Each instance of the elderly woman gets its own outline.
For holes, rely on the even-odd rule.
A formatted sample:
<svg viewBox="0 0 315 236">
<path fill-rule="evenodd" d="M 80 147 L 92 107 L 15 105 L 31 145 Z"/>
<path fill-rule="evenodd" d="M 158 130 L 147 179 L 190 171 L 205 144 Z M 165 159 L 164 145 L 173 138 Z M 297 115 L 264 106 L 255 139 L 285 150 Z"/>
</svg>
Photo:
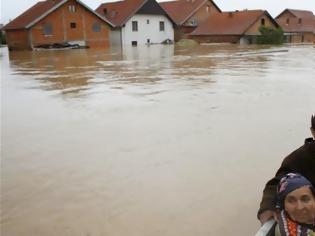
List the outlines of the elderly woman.
<svg viewBox="0 0 315 236">
<path fill-rule="evenodd" d="M 315 190 L 310 181 L 301 175 L 293 173 L 289 173 L 284 177 L 280 180 L 277 190 L 277 205 L 278 211 L 277 213 L 278 223 L 274 225 L 267 235 L 268 236 L 315 236 Z"/>
</svg>

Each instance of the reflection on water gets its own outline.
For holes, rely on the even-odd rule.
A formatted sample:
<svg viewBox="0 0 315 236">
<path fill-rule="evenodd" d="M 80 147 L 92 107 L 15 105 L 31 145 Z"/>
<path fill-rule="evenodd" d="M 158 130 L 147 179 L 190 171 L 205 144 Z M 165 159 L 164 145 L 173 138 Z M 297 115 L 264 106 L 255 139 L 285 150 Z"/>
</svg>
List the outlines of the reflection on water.
<svg viewBox="0 0 315 236">
<path fill-rule="evenodd" d="M 82 50 L 58 51 L 8 52 L 6 48 L 1 49 L 0 59 L 2 64 L 1 145 L 1 235 L 118 235 L 253 235 L 258 226 L 255 216 L 262 188 L 265 182 L 275 171 L 283 156 L 302 143 L 304 137 L 308 135 L 309 116 L 314 110 L 315 99 L 314 62 L 314 50 L 312 46 L 297 46 L 268 47 L 229 45 L 204 45 L 187 48 L 172 46 L 151 45 L 150 47 L 131 47 L 121 51 L 114 49 L 106 51 Z"/>
<path fill-rule="evenodd" d="M 173 79 L 186 79 L 204 83 L 211 82 L 211 74 L 216 73 L 216 67 L 220 68 L 222 64 L 233 68 L 232 73 L 238 70 L 243 71 L 245 67 L 256 69 L 263 67 L 265 63 L 269 60 L 266 56 L 257 55 L 249 57 L 243 57 L 241 64 L 235 62 L 239 62 L 238 51 L 244 51 L 244 48 L 240 48 L 228 46 L 217 46 L 210 49 L 206 46 L 195 48 L 182 49 L 180 48 L 174 49 L 174 46 L 162 46 L 154 46 L 137 48 L 133 47 L 128 48 L 123 52 L 118 50 L 114 51 L 104 51 L 82 50 L 59 51 L 13 52 L 9 53 L 10 66 L 16 75 L 26 76 L 30 76 L 39 82 L 38 86 L 43 89 L 48 90 L 58 90 L 64 94 L 73 93 L 82 93 L 87 90 L 92 89 L 95 84 L 111 84 L 119 88 L 125 84 L 133 83 L 136 84 L 153 84 L 157 83 L 161 80 Z M 245 50 L 251 50 L 251 48 L 245 48 Z"/>
</svg>

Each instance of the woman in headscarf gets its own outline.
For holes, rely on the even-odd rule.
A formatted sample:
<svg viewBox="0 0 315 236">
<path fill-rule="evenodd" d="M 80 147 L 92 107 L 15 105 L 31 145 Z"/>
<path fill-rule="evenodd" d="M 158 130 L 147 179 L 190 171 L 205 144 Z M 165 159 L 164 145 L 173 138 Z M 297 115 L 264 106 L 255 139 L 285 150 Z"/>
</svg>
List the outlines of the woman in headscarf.
<svg viewBox="0 0 315 236">
<path fill-rule="evenodd" d="M 306 178 L 299 174 L 294 173 L 290 173 L 283 177 L 280 181 L 277 188 L 277 217 L 278 221 L 272 228 L 267 235 L 268 236 L 315 236 L 315 190 L 311 183 Z"/>
</svg>

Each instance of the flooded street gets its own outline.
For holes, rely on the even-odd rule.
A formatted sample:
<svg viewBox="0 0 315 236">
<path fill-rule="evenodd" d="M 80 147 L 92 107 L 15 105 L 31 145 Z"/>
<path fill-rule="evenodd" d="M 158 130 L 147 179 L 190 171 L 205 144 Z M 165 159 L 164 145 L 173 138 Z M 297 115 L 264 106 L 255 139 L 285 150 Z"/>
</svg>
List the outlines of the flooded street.
<svg viewBox="0 0 315 236">
<path fill-rule="evenodd" d="M 30 235 L 35 236 L 75 235 L 86 236 L 171 236 L 254 235 L 259 226 L 256 215 L 264 183 L 274 174 L 284 156 L 302 144 L 309 135 L 310 115 L 315 112 L 315 50 L 312 45 L 271 47 L 228 45 L 205 45 L 186 48 L 182 47 L 153 45 L 149 47 L 127 48 L 122 52 L 118 50 L 105 51 L 83 50 L 60 51 L 8 52 L 6 48 L 1 48 L 1 235 L 6 236 Z"/>
</svg>

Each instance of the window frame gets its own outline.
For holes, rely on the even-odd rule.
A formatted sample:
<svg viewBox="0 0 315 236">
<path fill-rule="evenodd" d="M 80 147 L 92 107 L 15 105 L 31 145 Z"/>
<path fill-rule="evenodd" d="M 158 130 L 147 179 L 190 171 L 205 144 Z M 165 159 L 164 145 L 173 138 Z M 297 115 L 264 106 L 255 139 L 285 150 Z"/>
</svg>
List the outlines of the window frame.
<svg viewBox="0 0 315 236">
<path fill-rule="evenodd" d="M 98 22 L 94 22 L 92 25 L 92 31 L 96 33 L 102 32 L 101 31 L 101 24 Z"/>
<path fill-rule="evenodd" d="M 165 31 L 165 22 L 163 21 L 159 21 L 159 31 L 161 32 Z"/>
<path fill-rule="evenodd" d="M 70 22 L 70 28 L 72 29 L 76 29 L 77 27 L 77 26 L 76 22 Z"/>
<path fill-rule="evenodd" d="M 138 32 L 138 21 L 132 21 L 132 31 L 134 32 Z"/>
<path fill-rule="evenodd" d="M 51 23 L 44 23 L 42 30 L 44 35 L 47 36 L 51 36 L 53 33 L 53 27 Z"/>
<path fill-rule="evenodd" d="M 69 12 L 74 13 L 76 12 L 76 6 L 72 4 L 68 6 Z"/>
</svg>

